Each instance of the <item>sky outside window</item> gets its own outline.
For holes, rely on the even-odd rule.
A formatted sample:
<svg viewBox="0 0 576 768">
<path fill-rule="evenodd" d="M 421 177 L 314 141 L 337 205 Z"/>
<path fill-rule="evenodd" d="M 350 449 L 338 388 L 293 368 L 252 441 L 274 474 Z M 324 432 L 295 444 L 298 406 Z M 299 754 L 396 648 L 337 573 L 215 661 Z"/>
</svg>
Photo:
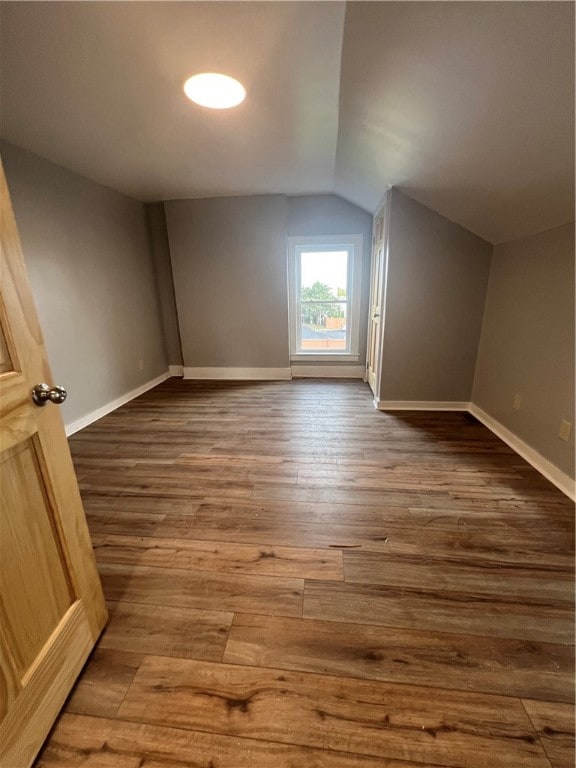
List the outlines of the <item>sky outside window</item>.
<svg viewBox="0 0 576 768">
<path fill-rule="evenodd" d="M 310 252 L 302 251 L 301 256 L 301 283 L 303 288 L 309 287 L 317 282 L 326 284 L 331 288 L 335 298 L 338 296 L 337 289 L 347 289 L 347 259 L 348 255 L 346 251 L 318 251 Z"/>
</svg>

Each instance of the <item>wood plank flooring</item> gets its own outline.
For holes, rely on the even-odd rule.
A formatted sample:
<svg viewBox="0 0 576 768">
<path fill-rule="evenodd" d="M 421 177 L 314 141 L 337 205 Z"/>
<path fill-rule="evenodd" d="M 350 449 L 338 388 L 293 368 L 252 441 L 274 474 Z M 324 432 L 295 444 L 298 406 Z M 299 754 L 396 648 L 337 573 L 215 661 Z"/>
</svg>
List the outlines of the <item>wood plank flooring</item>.
<svg viewBox="0 0 576 768">
<path fill-rule="evenodd" d="M 70 441 L 111 620 L 36 763 L 36 768 L 562 768 L 574 765 L 574 504 L 469 415 L 454 413 L 378 413 L 366 384 L 334 380 L 278 382 L 188 382 L 172 379 L 76 434 Z"/>
</svg>

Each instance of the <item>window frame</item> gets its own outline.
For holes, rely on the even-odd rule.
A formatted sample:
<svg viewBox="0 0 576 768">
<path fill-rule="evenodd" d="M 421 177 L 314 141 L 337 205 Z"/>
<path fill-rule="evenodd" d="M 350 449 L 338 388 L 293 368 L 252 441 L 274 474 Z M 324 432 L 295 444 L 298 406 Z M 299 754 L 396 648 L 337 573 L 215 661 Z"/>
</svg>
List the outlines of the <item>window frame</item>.
<svg viewBox="0 0 576 768">
<path fill-rule="evenodd" d="M 288 261 L 290 361 L 359 361 L 362 263 L 363 249 L 363 236 L 359 234 L 327 236 L 288 237 Z M 348 348 L 342 351 L 301 350 L 300 325 L 298 321 L 300 311 L 301 263 L 301 252 L 328 251 L 344 250 L 348 252 L 347 296 L 346 329 Z"/>
</svg>

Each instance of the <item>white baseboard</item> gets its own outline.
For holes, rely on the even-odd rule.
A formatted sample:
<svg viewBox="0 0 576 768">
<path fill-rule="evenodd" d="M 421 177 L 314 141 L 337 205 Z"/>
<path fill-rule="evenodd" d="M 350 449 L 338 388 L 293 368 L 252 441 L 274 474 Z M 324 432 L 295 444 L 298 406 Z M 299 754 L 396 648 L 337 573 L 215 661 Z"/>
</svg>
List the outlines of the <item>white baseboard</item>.
<svg viewBox="0 0 576 768">
<path fill-rule="evenodd" d="M 170 365 L 169 368 L 169 373 L 171 377 L 182 377 L 183 375 L 184 369 L 182 365 Z"/>
<path fill-rule="evenodd" d="M 468 411 L 518 454 L 534 467 L 541 474 L 572 500 L 576 500 L 576 482 L 544 457 L 537 451 L 480 408 L 471 402 Z"/>
<path fill-rule="evenodd" d="M 116 409 L 163 382 L 172 376 L 169 371 L 160 376 L 119 397 L 103 406 L 70 423 L 65 425 L 66 436 L 70 436 Z"/>
<path fill-rule="evenodd" d="M 184 367 L 183 372 L 184 379 L 215 380 L 288 380 L 292 378 L 291 372 L 291 368 L 259 368 L 237 367 Z"/>
<path fill-rule="evenodd" d="M 467 411 L 469 407 L 469 402 L 449 401 L 404 401 L 378 400 L 374 399 L 374 406 L 376 410 L 402 410 L 425 411 Z"/>
<path fill-rule="evenodd" d="M 365 366 L 353 365 L 303 365 L 293 364 L 291 369 L 293 378 L 311 377 L 312 378 L 352 378 L 363 379 L 365 376 Z"/>
</svg>

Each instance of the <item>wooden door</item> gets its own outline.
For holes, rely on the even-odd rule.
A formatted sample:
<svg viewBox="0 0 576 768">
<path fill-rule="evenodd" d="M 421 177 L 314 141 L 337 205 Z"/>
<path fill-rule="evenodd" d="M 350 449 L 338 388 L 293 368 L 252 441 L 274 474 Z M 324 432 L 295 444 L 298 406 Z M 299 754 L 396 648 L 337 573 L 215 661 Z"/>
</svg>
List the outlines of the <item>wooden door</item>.
<svg viewBox="0 0 576 768">
<path fill-rule="evenodd" d="M 374 219 L 374 227 L 371 274 L 370 311 L 368 327 L 367 366 L 367 379 L 375 398 L 379 398 L 380 379 L 381 337 L 383 307 L 385 292 L 385 261 L 386 257 L 388 194 L 384 204 Z"/>
<path fill-rule="evenodd" d="M 37 383 L 54 384 L 45 355 L 44 345 L 28 281 L 4 173 L 0 163 L 0 603 L 0 768 L 28 768 L 34 759 L 106 621 L 105 604 L 61 416 L 57 404 L 35 405 L 30 394 Z"/>
</svg>

